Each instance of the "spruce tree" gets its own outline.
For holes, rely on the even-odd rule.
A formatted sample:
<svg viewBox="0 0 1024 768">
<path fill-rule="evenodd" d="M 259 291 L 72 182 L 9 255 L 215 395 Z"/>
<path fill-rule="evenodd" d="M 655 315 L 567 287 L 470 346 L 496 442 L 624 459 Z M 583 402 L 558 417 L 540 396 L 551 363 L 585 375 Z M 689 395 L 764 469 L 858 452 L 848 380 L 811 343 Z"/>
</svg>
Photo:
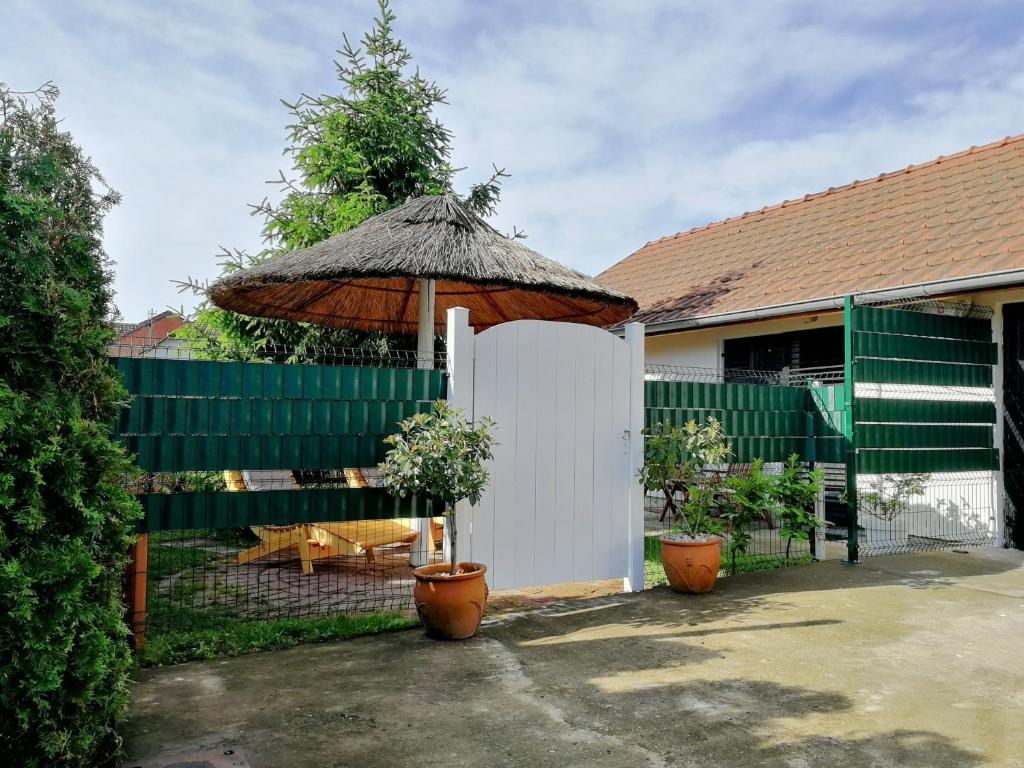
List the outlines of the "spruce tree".
<svg viewBox="0 0 1024 768">
<path fill-rule="evenodd" d="M 411 67 L 411 54 L 394 33 L 395 15 L 386 0 L 379 0 L 379 12 L 371 31 L 363 36 L 361 48 L 353 46 L 345 35 L 336 68 L 340 94 L 301 97 L 293 103 L 284 102 L 291 116 L 286 154 L 292 161 L 292 177 L 281 172 L 275 181 L 283 195 L 279 203 L 265 199 L 252 207 L 253 214 L 263 219 L 264 249 L 254 255 L 238 250 L 222 250 L 220 263 L 224 274 L 292 250 L 303 248 L 355 227 L 373 215 L 395 207 L 415 196 L 450 193 L 455 171 L 450 164 L 452 135 L 432 114 L 435 107 L 446 102 L 445 91 Z M 219 309 L 204 300 L 189 326 L 179 332 L 213 356 L 303 359 L 326 347 L 348 347 L 366 343 L 378 349 L 396 341 L 382 336 L 280 320 L 254 318 Z M 491 178 L 471 187 L 464 199 L 475 211 L 489 215 L 497 203 L 504 171 L 495 167 Z M 190 278 L 180 283 L 182 289 L 204 296 L 207 284 Z"/>
</svg>

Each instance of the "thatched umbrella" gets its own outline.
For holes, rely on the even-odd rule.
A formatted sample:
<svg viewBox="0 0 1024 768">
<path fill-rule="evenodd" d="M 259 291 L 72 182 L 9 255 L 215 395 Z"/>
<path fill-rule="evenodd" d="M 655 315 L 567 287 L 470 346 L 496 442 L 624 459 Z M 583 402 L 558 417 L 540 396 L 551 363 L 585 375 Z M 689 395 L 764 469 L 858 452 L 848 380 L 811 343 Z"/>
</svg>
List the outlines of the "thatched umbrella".
<svg viewBox="0 0 1024 768">
<path fill-rule="evenodd" d="M 306 322 L 335 327 L 409 333 L 419 331 L 419 353 L 432 353 L 434 331 L 442 325 L 446 309 L 457 306 L 469 308 L 471 324 L 479 330 L 515 319 L 558 320 L 604 326 L 623 321 L 638 309 L 634 300 L 538 253 L 495 230 L 452 195 L 420 197 L 370 219 L 354 229 L 304 249 L 278 256 L 220 279 L 211 286 L 210 298 L 218 306 L 244 314 Z"/>
</svg>

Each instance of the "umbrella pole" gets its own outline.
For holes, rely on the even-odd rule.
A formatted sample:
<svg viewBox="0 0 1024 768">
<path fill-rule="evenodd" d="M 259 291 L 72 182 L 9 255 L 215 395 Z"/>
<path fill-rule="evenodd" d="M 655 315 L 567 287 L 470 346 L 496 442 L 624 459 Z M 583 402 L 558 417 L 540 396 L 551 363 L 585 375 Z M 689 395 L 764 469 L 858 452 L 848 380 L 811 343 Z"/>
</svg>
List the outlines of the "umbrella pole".
<svg viewBox="0 0 1024 768">
<path fill-rule="evenodd" d="M 417 350 L 417 369 L 432 369 L 434 365 L 435 311 L 435 279 L 418 279 L 418 327 Z M 418 535 L 410 550 L 410 564 L 416 567 L 427 564 L 434 549 L 432 519 L 422 517 L 418 522 Z"/>
<path fill-rule="evenodd" d="M 431 279 L 418 279 L 418 285 L 418 314 L 417 367 L 423 369 L 433 369 L 433 364 L 435 325 L 435 281 Z"/>
</svg>

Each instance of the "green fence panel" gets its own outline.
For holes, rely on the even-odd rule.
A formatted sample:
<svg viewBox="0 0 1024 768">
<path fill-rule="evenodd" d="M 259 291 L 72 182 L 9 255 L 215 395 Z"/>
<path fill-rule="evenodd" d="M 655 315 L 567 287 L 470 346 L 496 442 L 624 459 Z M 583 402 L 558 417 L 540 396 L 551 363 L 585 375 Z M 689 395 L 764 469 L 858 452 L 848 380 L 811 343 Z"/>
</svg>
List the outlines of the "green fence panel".
<svg viewBox="0 0 1024 768">
<path fill-rule="evenodd" d="M 672 427 L 682 427 L 690 420 L 703 425 L 710 417 L 720 421 L 726 435 L 730 437 L 752 437 L 799 436 L 806 435 L 805 413 L 796 411 L 766 411 L 677 409 L 665 408 L 646 408 L 645 413 L 645 426 L 650 430 L 663 423 Z"/>
<path fill-rule="evenodd" d="M 966 365 L 929 362 L 861 358 L 856 360 L 854 368 L 857 383 L 886 383 L 916 385 L 958 386 L 963 387 L 992 387 L 992 368 L 987 365 Z"/>
<path fill-rule="evenodd" d="M 760 385 L 724 383 L 654 381 L 645 381 L 645 407 L 693 409 L 763 411 L 794 411 L 801 412 L 805 410 L 805 390 L 800 387 L 787 387 Z"/>
<path fill-rule="evenodd" d="M 436 516 L 444 512 L 441 501 L 415 498 L 396 499 L 382 489 L 335 488 L 294 491 L 280 490 L 253 492 L 204 492 L 139 495 L 145 516 L 137 525 L 139 532 L 206 529 L 243 528 L 249 526 L 351 521 Z"/>
<path fill-rule="evenodd" d="M 994 402 L 982 401 L 942 401 L 877 398 L 858 398 L 856 405 L 858 422 L 898 422 L 948 424 L 996 424 L 996 410 Z"/>
<path fill-rule="evenodd" d="M 992 336 L 991 320 L 986 319 L 961 317 L 887 308 L 856 306 L 852 314 L 852 330 L 888 334 L 904 334 L 909 335 L 973 341 L 990 341 Z"/>
<path fill-rule="evenodd" d="M 239 398 L 369 400 L 434 400 L 445 396 L 445 375 L 443 371 L 431 370 L 238 362 L 166 360 L 143 358 L 113 358 L 113 362 L 122 375 L 125 386 L 132 395 L 205 397 L 210 398 Z"/>
<path fill-rule="evenodd" d="M 645 426 L 651 430 L 661 423 L 680 428 L 691 420 L 703 425 L 710 416 L 719 419 L 733 452 L 731 460 L 738 463 L 749 463 L 758 458 L 771 462 L 783 462 L 794 452 L 804 460 L 841 463 L 845 455 L 845 444 L 842 439 L 843 407 L 843 386 L 805 388 L 732 383 L 678 382 L 647 381 L 645 385 Z"/>
<path fill-rule="evenodd" d="M 985 425 L 899 424 L 859 424 L 857 429 L 858 447 L 865 448 L 992 448 L 994 442 L 993 427 Z"/>
<path fill-rule="evenodd" d="M 396 431 L 399 422 L 418 412 L 430 411 L 432 401 L 378 400 L 371 401 L 249 398 L 231 399 L 137 396 L 132 398 L 130 407 L 122 410 L 117 425 L 117 432 L 122 435 L 243 435 L 386 434 Z"/>
<path fill-rule="evenodd" d="M 998 450 L 992 449 L 963 449 L 929 450 L 914 449 L 916 450 L 859 450 L 857 456 L 857 470 L 859 474 L 899 474 L 997 470 L 999 466 Z"/>
<path fill-rule="evenodd" d="M 862 357 L 947 362 L 985 365 L 994 365 L 997 361 L 997 345 L 990 342 L 955 340 L 927 337 L 860 332 L 856 332 L 853 337 L 855 356 Z"/>
<path fill-rule="evenodd" d="M 817 437 L 813 439 L 812 444 L 800 455 L 804 460 L 817 462 L 841 464 L 845 462 L 846 452 L 846 444 L 843 435 L 835 437 Z"/>
<path fill-rule="evenodd" d="M 228 469 L 267 470 L 313 470 L 375 466 L 384 459 L 388 446 L 382 442 L 385 434 L 373 435 L 256 435 L 242 436 L 224 435 L 202 436 L 180 435 L 128 435 L 120 438 L 128 451 L 137 455 L 138 464 L 143 470 L 152 472 L 217 471 Z"/>
<path fill-rule="evenodd" d="M 445 397 L 446 381 L 444 371 L 135 358 L 112 359 L 133 399 L 114 425 L 116 435 L 146 472 L 180 472 L 236 470 L 322 470 L 374 466 L 383 460 L 388 447 L 383 441 L 404 418 L 430 409 L 432 400 Z M 330 488 L 239 493 L 223 492 L 182 492 L 139 495 L 146 512 L 145 530 L 238 527 L 251 525 L 424 516 L 440 513 L 436 503 L 395 500 L 382 489 Z"/>
</svg>

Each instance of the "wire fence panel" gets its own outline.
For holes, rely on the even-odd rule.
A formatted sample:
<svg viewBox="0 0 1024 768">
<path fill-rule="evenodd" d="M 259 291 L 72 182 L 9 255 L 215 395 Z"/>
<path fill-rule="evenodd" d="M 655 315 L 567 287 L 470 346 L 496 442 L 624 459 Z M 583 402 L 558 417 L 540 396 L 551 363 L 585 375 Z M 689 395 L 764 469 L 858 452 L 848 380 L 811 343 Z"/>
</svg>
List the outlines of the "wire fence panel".
<svg viewBox="0 0 1024 768">
<path fill-rule="evenodd" d="M 994 444 L 996 413 L 992 366 L 997 362 L 997 345 L 993 343 L 990 308 L 930 301 L 887 306 L 852 306 L 849 356 L 854 380 L 852 441 L 855 447 L 856 487 L 852 493 L 858 533 L 852 556 L 998 543 L 999 453 Z"/>
<path fill-rule="evenodd" d="M 441 561 L 441 503 L 427 499 L 395 499 L 380 486 L 376 468 L 389 447 L 383 441 L 405 418 L 425 411 L 447 392 L 443 355 L 367 354 L 362 350 L 251 350 L 247 360 L 209 359 L 209 351 L 189 343 L 162 348 L 140 345 L 112 348 L 113 361 L 131 398 L 115 426 L 116 437 L 135 455 L 142 474 L 124 480 L 145 509 L 139 528 L 146 551 L 132 591 L 137 637 L 141 622 L 150 635 L 222 628 L 235 622 L 412 608 L 412 565 Z"/>
<path fill-rule="evenodd" d="M 645 399 L 645 426 L 649 431 L 663 425 L 680 428 L 690 421 L 704 425 L 710 417 L 720 421 L 731 451 L 728 463 L 703 468 L 714 483 L 749 472 L 752 461 L 765 460 L 768 473 L 779 473 L 782 464 L 794 453 L 806 467 L 838 466 L 840 471 L 826 474 L 824 503 L 842 509 L 843 469 L 846 448 L 843 434 L 844 396 L 841 368 L 796 369 L 780 371 L 718 370 L 657 364 L 646 366 Z M 824 534 L 803 542 L 784 537 L 780 516 L 772 513 L 754 524 L 749 549 L 733 561 L 723 553 L 723 574 L 770 569 L 786 563 L 808 562 L 813 559 L 815 547 L 828 545 Z M 645 574 L 647 585 L 664 583 L 665 577 L 660 558 L 660 536 L 674 529 L 670 506 L 663 491 L 647 488 L 645 498 Z M 681 504 L 688 490 L 680 487 L 675 494 L 675 501 Z"/>
</svg>

